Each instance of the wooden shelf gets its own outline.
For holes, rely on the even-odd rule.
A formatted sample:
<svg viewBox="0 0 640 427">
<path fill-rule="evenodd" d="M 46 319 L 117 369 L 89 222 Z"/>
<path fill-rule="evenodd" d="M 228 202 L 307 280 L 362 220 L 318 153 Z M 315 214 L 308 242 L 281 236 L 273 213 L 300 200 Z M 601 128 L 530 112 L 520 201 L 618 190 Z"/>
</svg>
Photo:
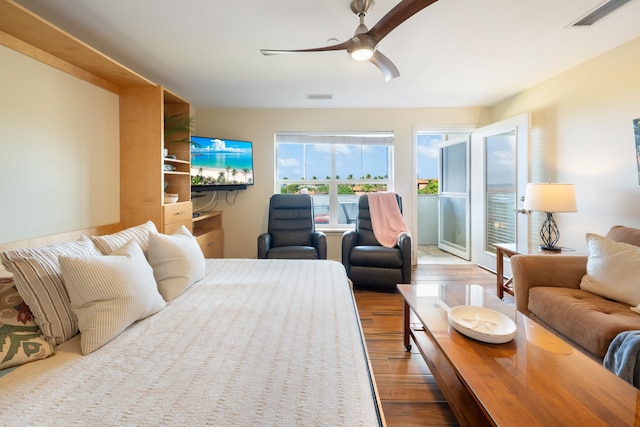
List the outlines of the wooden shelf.
<svg viewBox="0 0 640 427">
<path fill-rule="evenodd" d="M 165 163 L 173 163 L 182 164 L 186 164 L 190 165 L 190 161 L 186 160 L 174 159 L 165 157 L 164 159 L 163 159 Z"/>
</svg>

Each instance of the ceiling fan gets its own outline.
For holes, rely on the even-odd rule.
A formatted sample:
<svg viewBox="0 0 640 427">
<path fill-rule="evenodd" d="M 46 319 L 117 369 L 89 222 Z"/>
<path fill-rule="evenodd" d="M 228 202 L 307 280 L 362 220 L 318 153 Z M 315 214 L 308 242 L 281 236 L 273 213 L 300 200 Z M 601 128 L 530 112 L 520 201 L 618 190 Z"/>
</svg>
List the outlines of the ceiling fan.
<svg viewBox="0 0 640 427">
<path fill-rule="evenodd" d="M 350 5 L 351 11 L 360 18 L 360 23 L 356 29 L 354 36 L 348 40 L 334 45 L 316 48 L 295 50 L 281 50 L 261 49 L 262 55 L 270 55 L 292 53 L 302 53 L 346 50 L 355 60 L 368 60 L 381 70 L 386 82 L 400 75 L 395 65 L 384 55 L 376 49 L 379 42 L 393 30 L 416 13 L 437 1 L 438 0 L 402 0 L 389 12 L 370 30 L 364 25 L 364 18 L 374 3 L 374 0 L 352 0 Z"/>
</svg>

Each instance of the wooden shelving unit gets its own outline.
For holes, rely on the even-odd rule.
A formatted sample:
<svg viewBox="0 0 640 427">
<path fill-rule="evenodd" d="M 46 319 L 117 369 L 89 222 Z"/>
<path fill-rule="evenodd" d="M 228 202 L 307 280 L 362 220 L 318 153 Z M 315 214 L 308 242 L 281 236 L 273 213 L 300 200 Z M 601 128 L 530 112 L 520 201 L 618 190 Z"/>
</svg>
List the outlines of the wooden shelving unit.
<svg viewBox="0 0 640 427">
<path fill-rule="evenodd" d="M 192 220 L 192 212 L 190 178 L 190 143 L 174 141 L 178 139 L 184 139 L 186 135 L 176 135 L 170 141 L 164 141 L 164 118 L 178 114 L 191 117 L 191 107 L 189 103 L 161 86 L 156 84 L 115 61 L 11 0 L 0 0 L 0 44 L 117 95 L 119 99 L 120 153 L 120 225 L 124 228 L 135 226 L 152 219 L 159 231 L 169 233 L 183 225 L 195 232 L 203 251 L 211 257 L 222 257 L 223 232 L 221 211 L 204 214 Z M 164 204 L 164 185 L 168 183 L 168 192 L 178 194 L 178 203 Z M 168 159 L 163 155 L 166 146 L 169 155 L 176 158 Z M 164 170 L 164 164 L 172 165 L 175 170 Z"/>
<path fill-rule="evenodd" d="M 176 171 L 167 171 L 163 169 L 164 175 L 164 184 L 168 184 L 167 193 L 176 193 L 179 197 L 178 202 L 185 202 L 190 201 L 191 197 L 190 166 L 191 158 L 189 142 L 175 142 L 181 140 L 188 139 L 191 135 L 179 134 L 171 135 L 168 140 L 164 140 L 164 132 L 163 137 L 162 144 L 159 148 L 161 152 L 166 148 L 169 156 L 175 157 L 175 160 L 168 158 L 163 158 L 164 164 L 174 166 Z M 163 91 L 163 118 L 178 115 L 189 118 L 191 114 L 189 103 L 183 100 L 179 97 L 165 89 Z"/>
</svg>

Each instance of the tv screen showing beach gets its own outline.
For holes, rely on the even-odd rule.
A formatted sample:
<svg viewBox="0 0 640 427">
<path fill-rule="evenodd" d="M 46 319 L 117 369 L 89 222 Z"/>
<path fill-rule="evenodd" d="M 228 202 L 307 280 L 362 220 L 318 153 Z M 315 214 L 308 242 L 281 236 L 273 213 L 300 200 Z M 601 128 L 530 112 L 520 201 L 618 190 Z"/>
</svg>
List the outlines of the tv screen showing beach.
<svg viewBox="0 0 640 427">
<path fill-rule="evenodd" d="M 240 184 L 253 185 L 253 164 L 252 143 L 248 141 L 241 141 L 207 137 L 191 136 L 191 186 L 218 185 L 236 185 Z"/>
</svg>

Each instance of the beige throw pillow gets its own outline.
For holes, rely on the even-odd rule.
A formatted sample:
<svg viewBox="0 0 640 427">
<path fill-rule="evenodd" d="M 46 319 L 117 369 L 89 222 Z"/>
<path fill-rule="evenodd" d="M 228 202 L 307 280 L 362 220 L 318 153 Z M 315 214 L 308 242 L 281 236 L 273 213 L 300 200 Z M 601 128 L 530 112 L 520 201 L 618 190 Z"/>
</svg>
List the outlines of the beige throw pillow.
<svg viewBox="0 0 640 427">
<path fill-rule="evenodd" d="M 91 257 L 80 257 L 60 256 L 60 262 L 62 273 L 71 303 L 71 307 L 76 315 L 81 336 L 81 350 L 83 354 L 91 353 L 114 338 L 135 321 L 145 318 L 163 309 L 166 303 L 158 292 L 153 272 L 137 242 L 131 241 L 107 256 Z"/>
<path fill-rule="evenodd" d="M 640 305 L 640 247 L 615 241 L 595 234 L 586 234 L 589 253 L 586 274 L 582 279 L 580 285 L 581 289 L 613 300 L 626 303 L 632 306 Z"/>
<path fill-rule="evenodd" d="M 195 238 L 184 225 L 170 235 L 152 233 L 149 238 L 148 259 L 153 271 L 160 293 L 166 301 L 170 301 L 182 293 L 194 283 L 202 279 L 205 273 L 205 261 L 204 256 Z"/>
<path fill-rule="evenodd" d="M 139 244 L 146 256 L 149 238 L 149 233 L 158 233 L 156 226 L 151 220 L 146 223 L 123 230 L 112 234 L 99 236 L 91 236 L 91 238 L 97 247 L 106 255 L 110 255 L 112 252 L 121 247 L 126 243 L 132 240 L 136 241 Z"/>
</svg>

